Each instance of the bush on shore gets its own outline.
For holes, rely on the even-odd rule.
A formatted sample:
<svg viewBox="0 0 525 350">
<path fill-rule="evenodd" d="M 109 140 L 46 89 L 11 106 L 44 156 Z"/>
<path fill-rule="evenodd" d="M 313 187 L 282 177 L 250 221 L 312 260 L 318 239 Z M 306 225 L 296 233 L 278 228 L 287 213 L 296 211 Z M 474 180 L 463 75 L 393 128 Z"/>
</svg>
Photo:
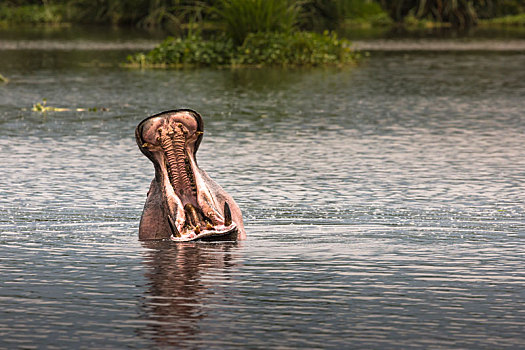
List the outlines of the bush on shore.
<svg viewBox="0 0 525 350">
<path fill-rule="evenodd" d="M 152 67 L 220 66 L 233 67 L 242 66 L 308 66 L 331 65 L 346 65 L 355 63 L 359 54 L 350 49 L 350 43 L 346 40 L 340 39 L 333 33 L 326 32 L 322 34 L 295 31 L 290 33 L 252 33 L 248 34 L 242 45 L 235 45 L 232 39 L 224 36 L 206 40 L 197 35 L 191 35 L 185 38 L 169 38 L 157 47 L 148 53 L 140 53 L 128 57 L 128 62 L 131 66 Z"/>
<path fill-rule="evenodd" d="M 308 66 L 331 65 L 339 65 L 355 63 L 358 55 L 350 47 L 350 43 L 346 40 L 338 38 L 336 34 L 327 32 L 320 34 L 309 32 L 295 32 L 291 33 L 252 33 L 247 36 L 242 46 L 237 49 L 237 54 L 233 59 L 234 65 L 253 65 Z"/>
<path fill-rule="evenodd" d="M 65 7 L 57 5 L 39 5 L 35 4 L 22 6 L 8 6 L 4 4 L 0 4 L 0 22 L 14 23 L 18 23 L 22 24 L 26 23 L 37 24 L 39 23 L 44 24 L 54 24 L 63 22 L 65 17 Z"/>
<path fill-rule="evenodd" d="M 128 56 L 128 62 L 133 66 L 148 67 L 161 67 L 170 66 L 174 67 L 189 66 L 218 66 L 231 64 L 234 48 L 233 41 L 223 36 L 213 40 L 205 40 L 199 35 L 193 34 L 183 38 L 168 37 L 165 41 L 146 54 L 140 53 L 134 55 Z"/>
<path fill-rule="evenodd" d="M 485 26 L 495 26 L 493 25 L 500 26 L 525 26 L 525 14 L 522 14 L 518 15 L 508 16 L 490 19 L 480 21 L 480 25 Z"/>
</svg>

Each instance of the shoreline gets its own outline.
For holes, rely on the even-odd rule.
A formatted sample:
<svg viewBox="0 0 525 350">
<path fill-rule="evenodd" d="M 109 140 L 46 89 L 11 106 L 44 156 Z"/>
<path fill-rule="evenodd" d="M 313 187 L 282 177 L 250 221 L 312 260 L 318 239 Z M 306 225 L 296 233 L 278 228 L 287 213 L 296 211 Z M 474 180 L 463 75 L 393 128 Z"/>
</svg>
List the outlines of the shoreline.
<svg viewBox="0 0 525 350">
<path fill-rule="evenodd" d="M 525 39 L 512 39 L 508 40 L 500 39 L 472 39 L 468 40 L 460 39 L 453 40 L 449 39 L 374 39 L 372 40 L 359 40 L 351 41 L 351 48 L 361 51 L 454 51 L 462 52 L 467 51 L 524 52 L 525 52 Z M 140 51 L 151 50 L 161 43 L 161 41 L 145 40 L 138 40 L 118 41 L 114 42 L 108 41 L 76 40 L 0 40 L 0 50 L 30 50 L 53 51 L 102 51 L 121 50 Z"/>
<path fill-rule="evenodd" d="M 378 39 L 376 40 L 360 40 L 352 41 L 352 47 L 357 50 L 366 51 L 455 51 L 459 52 L 470 51 L 525 52 L 525 40 L 517 39 L 503 40 L 505 39 L 457 39 L 453 40 L 449 39 Z"/>
<path fill-rule="evenodd" d="M 66 51 L 70 50 L 83 51 L 97 51 L 120 50 L 151 50 L 162 42 L 161 41 L 145 40 L 108 41 L 82 40 L 45 40 L 0 40 L 0 50 L 31 50 L 54 51 Z"/>
</svg>

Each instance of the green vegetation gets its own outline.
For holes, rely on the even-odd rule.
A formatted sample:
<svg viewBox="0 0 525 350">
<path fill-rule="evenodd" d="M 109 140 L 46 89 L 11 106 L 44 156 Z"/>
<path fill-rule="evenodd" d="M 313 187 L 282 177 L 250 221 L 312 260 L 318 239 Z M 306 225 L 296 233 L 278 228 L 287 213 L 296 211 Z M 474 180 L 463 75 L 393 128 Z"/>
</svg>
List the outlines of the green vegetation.
<svg viewBox="0 0 525 350">
<path fill-rule="evenodd" d="M 128 62 L 133 66 L 253 66 L 270 65 L 291 66 L 342 65 L 356 62 L 358 55 L 350 50 L 348 42 L 339 39 L 328 32 L 340 29 L 350 30 L 356 26 L 403 26 L 409 28 L 431 28 L 444 26 L 462 29 L 474 26 L 481 22 L 483 26 L 521 25 L 525 23 L 525 3 L 520 0 L 286 0 L 34 0 L 4 0 L 0 6 L 0 22 L 37 23 L 58 23 L 63 22 L 112 24 L 117 25 L 134 25 L 147 28 L 161 28 L 177 37 L 168 39 L 149 53 L 140 53 L 129 57 Z"/>
<path fill-rule="evenodd" d="M 287 0 L 219 0 L 217 6 L 211 7 L 211 11 L 218 16 L 220 23 L 224 25 L 228 36 L 233 39 L 235 45 L 241 45 L 249 33 L 262 32 L 279 32 L 288 33 L 295 27 L 299 13 L 299 7 Z"/>
<path fill-rule="evenodd" d="M 485 26 L 525 26 L 525 14 L 518 14 L 520 15 L 515 15 L 495 18 L 491 19 L 484 20 L 480 20 L 480 25 Z"/>
<path fill-rule="evenodd" d="M 338 39 L 335 33 L 329 33 L 328 31 L 322 34 L 307 32 L 279 33 L 252 33 L 248 35 L 242 46 L 238 47 L 237 56 L 233 59 L 234 64 L 247 65 L 278 65 L 307 66 L 330 65 L 351 64 L 355 62 L 358 55 L 350 49 L 350 43 L 345 40 Z"/>
<path fill-rule="evenodd" d="M 9 81 L 10 80 L 1 74 L 0 75 L 0 83 L 8 83 Z"/>
<path fill-rule="evenodd" d="M 398 23 L 403 23 L 408 19 L 409 23 L 414 23 L 414 20 L 427 22 L 442 23 L 457 28 L 467 28 L 477 25 L 479 19 L 487 19 L 496 17 L 520 14 L 525 11 L 525 4 L 520 0 L 481 0 L 477 1 L 467 0 L 379 0 L 382 6 L 393 20 Z"/>
<path fill-rule="evenodd" d="M 429 20 L 435 22 L 440 22 L 449 23 L 457 27 L 466 27 L 473 26 L 477 20 L 476 11 L 471 0 L 455 0 L 451 1 L 431 0 L 409 0 L 405 1 L 401 0 L 393 1 L 381 0 L 382 5 L 388 12 L 391 18 L 397 22 L 403 22 L 408 16 L 418 20 Z"/>
<path fill-rule="evenodd" d="M 227 66 L 231 67 L 242 66 L 302 66 L 341 65 L 355 63 L 359 55 L 350 49 L 350 43 L 345 40 L 338 39 L 335 34 L 327 32 L 321 34 L 296 31 L 288 33 L 265 32 L 248 34 L 242 45 L 236 46 L 232 40 L 226 36 L 216 37 L 210 40 L 206 40 L 197 35 L 191 35 L 183 39 L 179 38 L 169 38 L 147 54 L 141 53 L 128 57 L 128 61 L 131 66 L 150 67 L 180 67 L 203 66 Z"/>
<path fill-rule="evenodd" d="M 176 67 L 201 66 L 300 66 L 339 65 L 355 63 L 357 55 L 351 51 L 349 42 L 343 40 L 339 40 L 335 34 L 331 34 L 327 31 L 323 34 L 298 31 L 296 25 L 300 8 L 287 0 L 218 0 L 217 6 L 211 8 L 214 20 L 225 32 L 221 35 L 214 35 L 209 41 L 198 34 L 190 34 L 183 38 L 170 38 L 147 54 L 141 53 L 128 58 L 129 65 L 145 67 L 149 66 Z"/>
<path fill-rule="evenodd" d="M 206 65 L 213 66 L 218 66 L 231 64 L 234 48 L 233 41 L 223 36 L 214 40 L 204 40 L 200 35 L 190 35 L 185 38 L 177 38 L 169 37 L 162 43 L 147 54 L 141 53 L 128 57 L 128 62 L 133 66 L 138 66 L 142 67 L 149 66 L 161 67 L 170 66 L 174 67 L 189 66 L 202 66 Z"/>
<path fill-rule="evenodd" d="M 4 3 L 0 3 L 0 22 L 15 23 L 29 23 L 36 24 L 40 23 L 51 24 L 61 23 L 65 18 L 65 7 L 60 5 L 50 5 L 45 2 L 42 4 L 30 4 L 22 6 L 9 6 Z"/>
<path fill-rule="evenodd" d="M 42 103 L 39 102 L 33 105 L 32 110 L 32 111 L 37 112 L 43 113 L 52 112 L 56 112 L 69 111 L 69 109 L 65 108 L 61 108 L 49 106 L 47 106 L 47 100 L 45 99 L 44 98 Z"/>
<path fill-rule="evenodd" d="M 330 0 L 200 0 L 196 1 L 184 0 L 2 0 L 0 4 L 0 22 L 9 23 L 61 23 L 65 22 L 122 25 L 133 25 L 145 28 L 162 28 L 167 31 L 178 35 L 191 28 L 211 28 L 217 30 L 226 30 L 236 43 L 240 44 L 244 38 L 243 33 L 253 32 L 253 26 L 260 28 L 265 25 L 269 31 L 287 31 L 292 27 L 313 31 L 335 30 L 342 26 L 376 26 L 409 23 L 416 21 L 440 23 L 459 28 L 473 26 L 480 21 L 494 25 L 507 25 L 509 20 L 500 20 L 488 21 L 494 18 L 520 15 L 525 12 L 525 2 L 521 0 Z"/>
<path fill-rule="evenodd" d="M 375 1 L 357 0 L 307 0 L 302 2 L 301 9 L 302 13 L 300 26 L 304 29 L 315 30 L 323 30 L 327 29 L 332 30 L 338 29 L 341 26 L 365 26 L 376 25 L 381 26 L 386 25 L 390 25 L 392 21 L 381 7 L 379 3 Z"/>
<path fill-rule="evenodd" d="M 104 111 L 108 111 L 108 109 L 104 107 L 100 108 L 95 107 L 85 108 L 65 108 L 49 106 L 47 104 L 47 99 L 44 98 L 41 104 L 40 102 L 39 102 L 33 105 L 31 110 L 34 112 L 38 112 L 44 114 L 44 113 L 53 112 L 66 112 L 70 111 L 83 112 L 87 111 L 90 112 Z"/>
</svg>

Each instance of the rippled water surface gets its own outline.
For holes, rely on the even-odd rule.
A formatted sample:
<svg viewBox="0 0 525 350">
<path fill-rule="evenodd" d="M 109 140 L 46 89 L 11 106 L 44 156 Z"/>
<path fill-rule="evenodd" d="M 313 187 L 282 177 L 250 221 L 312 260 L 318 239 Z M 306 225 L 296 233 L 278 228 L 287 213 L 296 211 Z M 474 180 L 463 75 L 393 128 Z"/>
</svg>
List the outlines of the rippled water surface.
<svg viewBox="0 0 525 350">
<path fill-rule="evenodd" d="M 244 347 L 255 348 L 520 348 L 525 342 L 525 241 L 525 53 L 378 52 L 357 68 L 286 70 L 128 70 L 114 65 L 128 54 L 122 51 L 0 50 L 1 73 L 11 81 L 0 85 L 0 145 L 1 155 L 0 206 L 0 348 L 146 348 L 151 347 L 216 348 Z M 147 116 L 174 107 L 196 108 L 205 117 L 205 136 L 197 157 L 201 166 L 236 199 L 244 213 L 248 240 L 237 243 L 140 243 L 137 239 L 139 218 L 154 168 L 138 150 L 133 137 L 135 125 Z M 30 106 L 46 98 L 48 106 L 70 108 L 71 112 L 32 113 Z M 98 107 L 96 112 L 73 110 Z"/>
</svg>

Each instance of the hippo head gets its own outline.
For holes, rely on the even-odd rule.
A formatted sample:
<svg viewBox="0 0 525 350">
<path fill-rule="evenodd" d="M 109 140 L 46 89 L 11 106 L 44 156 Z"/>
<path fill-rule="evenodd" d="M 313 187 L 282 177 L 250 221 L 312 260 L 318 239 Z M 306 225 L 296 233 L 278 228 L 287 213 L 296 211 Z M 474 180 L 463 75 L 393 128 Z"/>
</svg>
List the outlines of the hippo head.
<svg viewBox="0 0 525 350">
<path fill-rule="evenodd" d="M 245 234 L 241 212 L 233 198 L 208 176 L 206 172 L 198 167 L 196 153 L 203 137 L 203 120 L 197 112 L 187 109 L 180 109 L 163 112 L 147 118 L 140 122 L 135 131 L 136 140 L 140 150 L 152 161 L 155 169 L 155 177 L 150 186 L 139 227 L 139 240 L 150 240 L 170 238 L 175 241 L 245 239 Z"/>
</svg>

